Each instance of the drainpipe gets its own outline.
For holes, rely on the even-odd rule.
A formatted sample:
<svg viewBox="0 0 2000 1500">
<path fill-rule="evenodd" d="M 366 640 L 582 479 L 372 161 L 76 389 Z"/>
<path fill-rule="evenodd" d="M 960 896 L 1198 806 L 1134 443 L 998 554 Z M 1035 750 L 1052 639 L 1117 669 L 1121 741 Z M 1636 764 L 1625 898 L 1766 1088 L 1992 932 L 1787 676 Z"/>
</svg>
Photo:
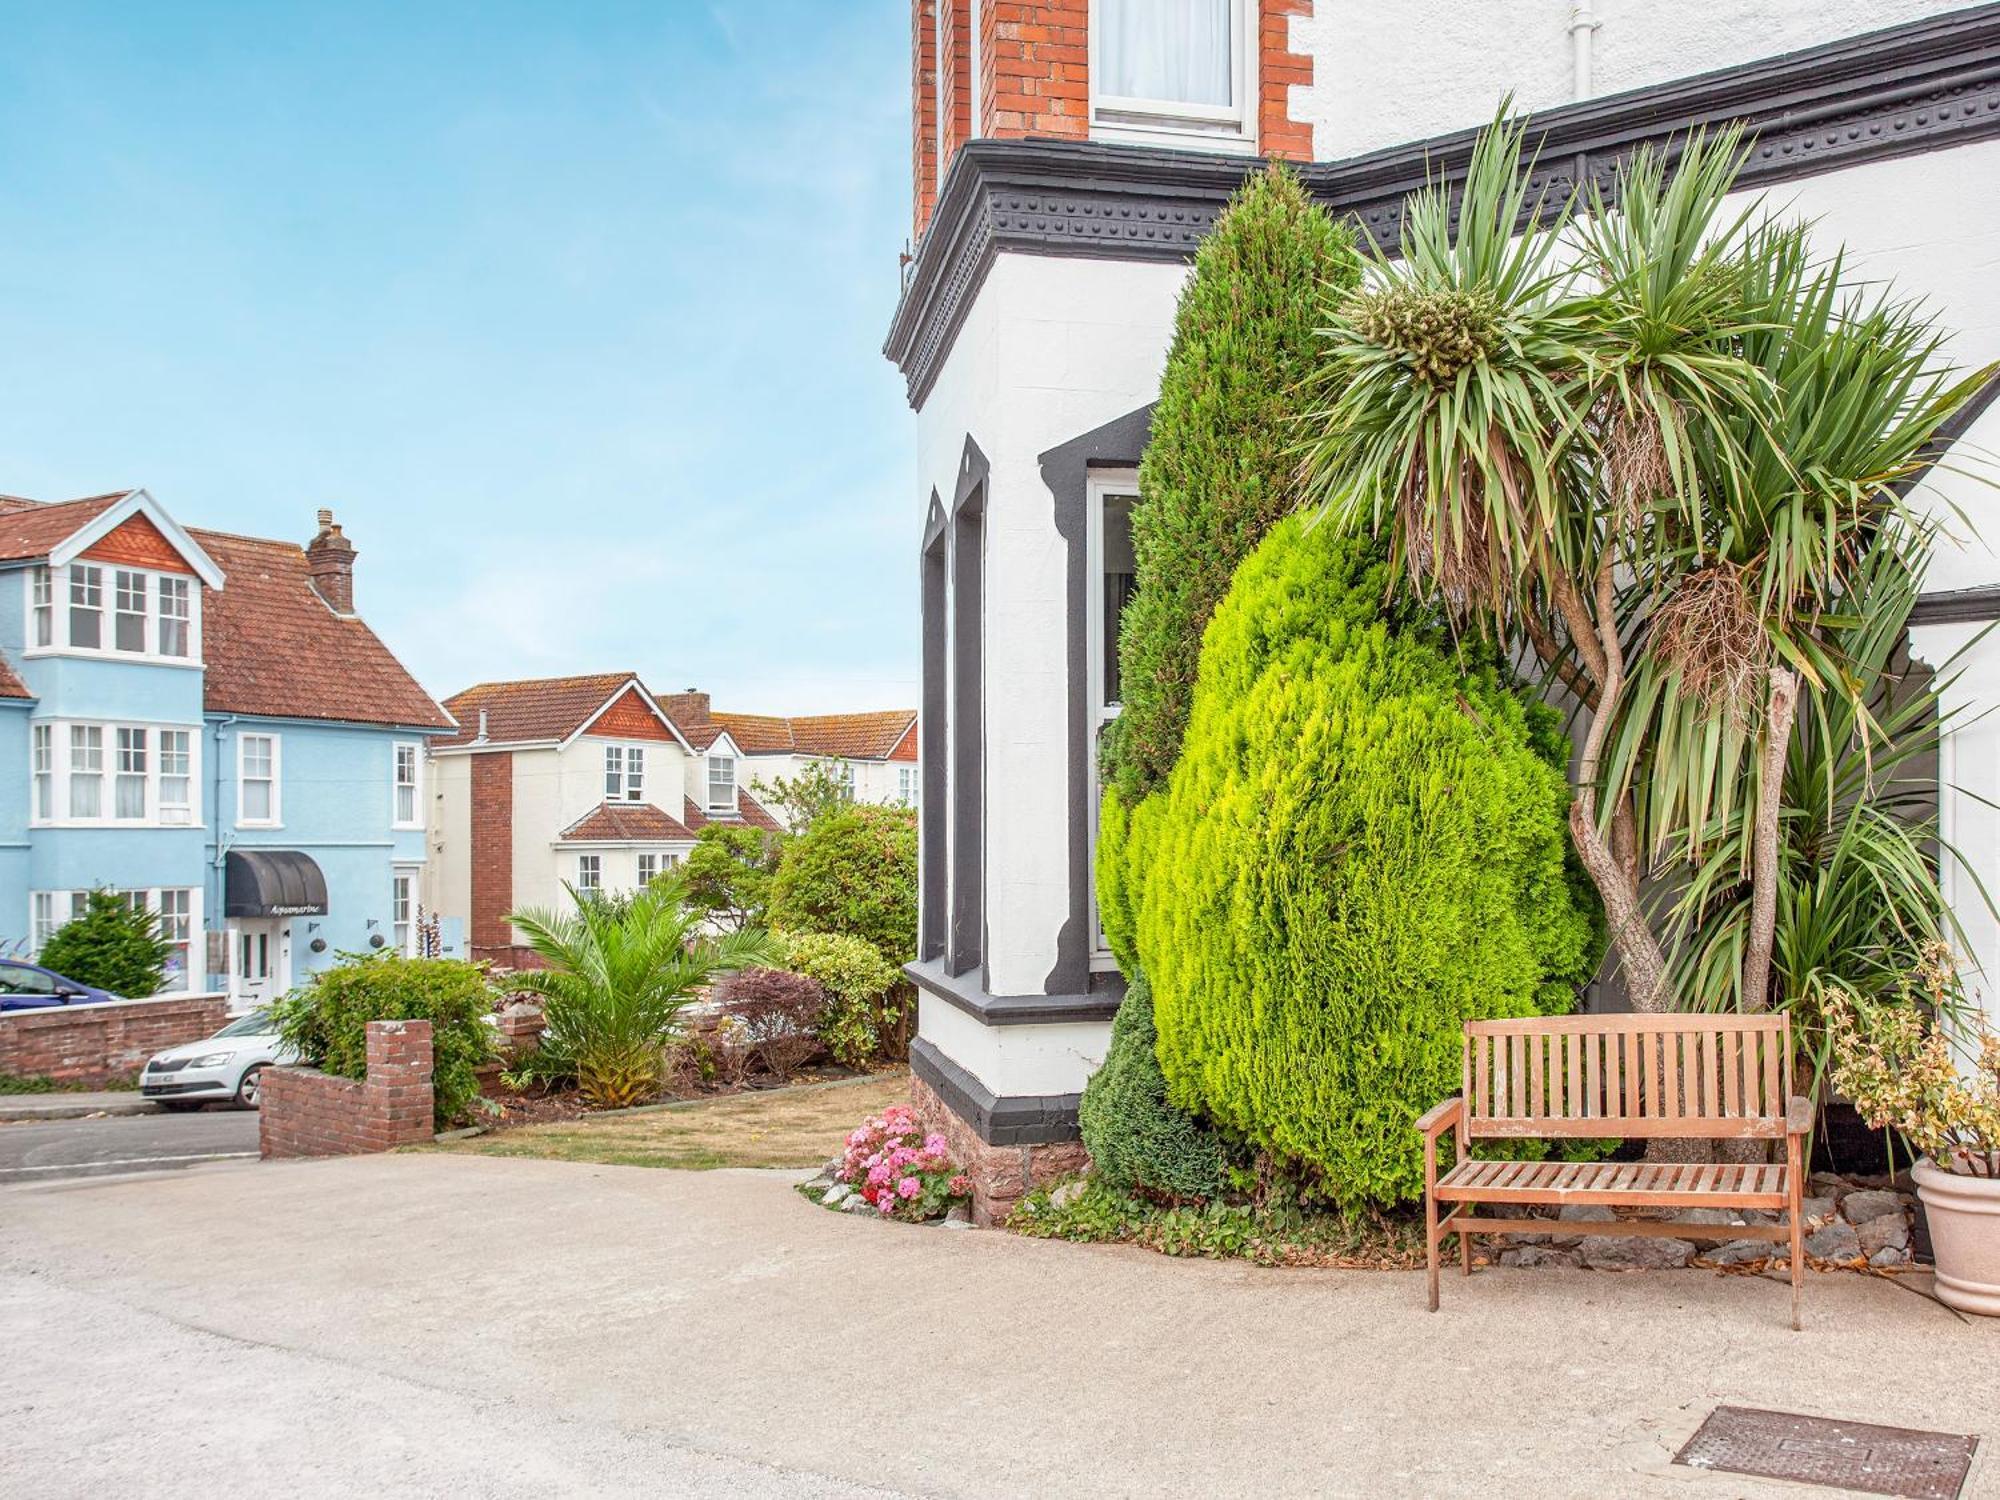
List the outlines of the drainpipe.
<svg viewBox="0 0 2000 1500">
<path fill-rule="evenodd" d="M 1591 0 L 1578 0 L 1572 6 L 1569 27 L 1572 46 L 1573 78 L 1573 99 L 1580 101 L 1591 97 L 1593 92 L 1593 51 L 1594 33 L 1602 24 L 1595 14 Z"/>
<path fill-rule="evenodd" d="M 212 878 L 204 913 L 203 952 L 204 981 L 207 977 L 207 923 L 214 923 L 217 931 L 226 931 L 222 910 L 225 900 L 222 800 L 225 731 L 238 720 L 236 715 L 228 715 L 217 720 L 214 729 L 211 759 L 211 795 L 209 801 L 209 816 L 213 832 L 214 854 L 211 863 Z M 227 964 L 224 965 L 224 982 L 227 987 Z"/>
</svg>

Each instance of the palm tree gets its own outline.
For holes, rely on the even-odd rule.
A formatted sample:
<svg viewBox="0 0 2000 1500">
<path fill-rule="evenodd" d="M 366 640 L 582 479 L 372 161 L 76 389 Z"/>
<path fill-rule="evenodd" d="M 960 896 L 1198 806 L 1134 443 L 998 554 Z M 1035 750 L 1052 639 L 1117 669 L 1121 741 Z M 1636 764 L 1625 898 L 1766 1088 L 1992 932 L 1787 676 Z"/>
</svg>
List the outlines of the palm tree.
<svg viewBox="0 0 2000 1500">
<path fill-rule="evenodd" d="M 1730 978 L 1737 1004 L 1766 1005 L 1781 881 L 1784 768 L 1799 718 L 1844 703 L 1868 743 L 1880 736 L 1866 708 L 1871 685 L 1842 659 L 1838 628 L 1858 612 L 1863 564 L 1879 538 L 1912 532 L 1904 492 L 1933 456 L 1938 430 L 1994 372 L 1959 376 L 1940 360 L 1941 336 L 1923 309 L 1880 293 L 1866 300 L 1844 285 L 1840 259 L 1815 261 L 1804 230 L 1728 204 L 1745 153 L 1735 132 L 1684 141 L 1677 161 L 1642 152 L 1624 170 L 1616 203 L 1596 190 L 1551 212 L 1529 197 L 1523 126 L 1498 122 L 1477 144 L 1459 202 L 1439 183 L 1409 201 L 1400 261 L 1377 253 L 1364 287 L 1330 311 L 1325 402 L 1313 415 L 1301 471 L 1310 499 L 1345 525 L 1388 530 L 1403 575 L 1564 684 L 1589 717 L 1572 780 L 1571 836 L 1604 902 L 1627 991 L 1642 1011 L 1715 1000 L 1676 994 L 1676 978 L 1717 982 L 1714 962 L 1673 970 L 1640 896 L 1658 861 L 1705 861 L 1709 831 L 1735 828 L 1733 879 L 1748 890 Z"/>
<path fill-rule="evenodd" d="M 612 902 L 568 888 L 572 910 L 528 909 L 507 917 L 549 967 L 518 972 L 513 983 L 544 1000 L 545 1024 L 538 1061 L 544 1069 L 572 1075 L 587 1103 L 608 1108 L 624 1107 L 656 1097 L 663 1083 L 665 1049 L 676 1030 L 680 1012 L 718 975 L 770 961 L 774 949 L 766 934 L 753 928 L 713 937 L 701 931 L 702 916 L 687 905 L 681 879 L 664 877 L 625 900 Z"/>
</svg>

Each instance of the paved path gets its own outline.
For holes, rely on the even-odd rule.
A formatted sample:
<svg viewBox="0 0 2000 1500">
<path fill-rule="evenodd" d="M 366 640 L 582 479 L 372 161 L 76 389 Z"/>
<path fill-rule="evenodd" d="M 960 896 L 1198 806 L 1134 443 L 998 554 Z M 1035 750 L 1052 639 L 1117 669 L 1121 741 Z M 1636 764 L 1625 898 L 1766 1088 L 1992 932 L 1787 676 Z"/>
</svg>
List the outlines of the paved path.
<svg viewBox="0 0 2000 1500">
<path fill-rule="evenodd" d="M 910 1495 L 1789 1497 L 1827 1493 L 1670 1466 L 1671 1455 L 1718 1401 L 1983 1434 L 1969 1495 L 2000 1495 L 2000 1323 L 1964 1322 L 1901 1285 L 1843 1274 L 1812 1277 L 1804 1334 L 1790 1332 L 1783 1286 L 1743 1276 L 1492 1270 L 1447 1282 L 1442 1313 L 1423 1312 L 1421 1276 L 1254 1268 L 862 1221 L 812 1208 L 777 1173 L 691 1173 L 424 1153 L 318 1162 L 233 1163 L 147 1178 L 0 1188 L 0 1326 L 8 1329 L 0 1496 L 278 1492 L 301 1495 L 855 1495 L 857 1486 Z"/>
<path fill-rule="evenodd" d="M 120 1117 L 0 1123 L 0 1183 L 144 1172 L 188 1166 L 200 1162 L 255 1156 L 258 1149 L 258 1115 L 253 1110 L 212 1109 L 182 1114 L 159 1113 Z"/>
</svg>

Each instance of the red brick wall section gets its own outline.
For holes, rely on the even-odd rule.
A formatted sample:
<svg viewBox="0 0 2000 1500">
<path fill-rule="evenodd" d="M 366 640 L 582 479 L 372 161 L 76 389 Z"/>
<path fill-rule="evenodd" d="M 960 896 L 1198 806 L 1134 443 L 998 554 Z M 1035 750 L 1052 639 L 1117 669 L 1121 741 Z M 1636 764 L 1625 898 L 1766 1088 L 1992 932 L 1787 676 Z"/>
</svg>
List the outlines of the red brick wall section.
<svg viewBox="0 0 2000 1500">
<path fill-rule="evenodd" d="M 942 1133 L 949 1143 L 952 1159 L 973 1183 L 973 1223 L 983 1228 L 1004 1223 L 1016 1202 L 1034 1188 L 1088 1170 L 1089 1156 L 1081 1141 L 1021 1146 L 997 1146 L 982 1141 L 968 1122 L 958 1115 L 922 1079 L 911 1078 L 911 1103 L 926 1130 Z"/>
<path fill-rule="evenodd" d="M 259 1124 L 261 1156 L 267 1159 L 332 1156 L 378 1152 L 433 1139 L 433 1030 L 429 1021 L 377 1021 L 367 1026 L 367 1079 L 344 1079 L 305 1067 L 266 1068 L 263 1074 Z"/>
<path fill-rule="evenodd" d="M 135 1076 L 150 1056 L 163 1049 L 210 1036 L 227 1021 L 227 1003 L 221 995 L 193 995 L 0 1013 L 0 1071 L 19 1077 L 49 1077 L 68 1084 L 101 1085 Z"/>
<path fill-rule="evenodd" d="M 1259 150 L 1266 156 L 1310 161 L 1314 149 L 1310 124 L 1292 119 L 1290 112 L 1290 90 L 1293 85 L 1309 85 L 1313 79 L 1312 57 L 1289 51 L 1290 16 L 1312 14 L 1314 0 L 1261 0 L 1259 79 Z"/>
<path fill-rule="evenodd" d="M 513 757 L 511 752 L 484 752 L 471 756 L 470 788 L 471 928 L 468 943 L 475 958 L 499 957 L 497 950 L 510 949 L 514 935 L 504 916 L 512 909 L 512 819 Z"/>
<path fill-rule="evenodd" d="M 914 238 L 921 239 L 934 207 L 939 174 L 936 156 L 937 133 L 937 96 L 935 6 L 939 0 L 912 0 L 912 160 L 914 199 Z"/>
<path fill-rule="evenodd" d="M 972 105 L 970 0 L 936 0 L 942 24 L 942 64 L 939 81 L 939 106 L 943 127 L 942 155 L 940 165 L 940 182 L 959 146 L 972 137 Z"/>
<path fill-rule="evenodd" d="M 1080 139 L 1088 138 L 1088 0 L 985 0 L 981 17 L 990 17 L 990 27 L 983 27 L 982 69 L 992 70 L 990 133 L 998 137 L 1046 137 Z"/>
</svg>

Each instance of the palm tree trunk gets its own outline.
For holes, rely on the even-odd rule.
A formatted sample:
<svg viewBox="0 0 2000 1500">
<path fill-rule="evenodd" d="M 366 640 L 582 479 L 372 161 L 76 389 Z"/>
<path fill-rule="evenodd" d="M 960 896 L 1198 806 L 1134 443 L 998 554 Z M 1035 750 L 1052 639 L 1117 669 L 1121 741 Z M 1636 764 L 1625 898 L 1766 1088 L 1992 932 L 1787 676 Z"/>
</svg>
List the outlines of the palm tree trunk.
<svg viewBox="0 0 2000 1500">
<path fill-rule="evenodd" d="M 1798 699 L 1798 677 L 1792 670 L 1778 666 L 1770 672 L 1764 737 L 1751 842 L 1752 878 L 1751 908 L 1740 994 L 1743 1010 L 1759 1013 L 1768 1008 L 1779 876 L 1783 773 Z"/>
</svg>

